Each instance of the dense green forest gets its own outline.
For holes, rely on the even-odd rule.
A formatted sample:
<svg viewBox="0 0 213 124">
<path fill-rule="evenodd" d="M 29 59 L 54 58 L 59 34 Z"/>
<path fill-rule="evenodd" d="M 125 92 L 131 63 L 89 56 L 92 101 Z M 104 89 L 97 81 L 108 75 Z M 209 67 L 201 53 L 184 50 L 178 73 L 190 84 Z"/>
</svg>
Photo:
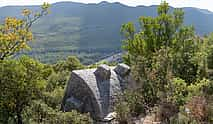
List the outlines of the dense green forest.
<svg viewBox="0 0 213 124">
<path fill-rule="evenodd" d="M 131 74 L 134 78 L 137 85 L 135 88 L 126 90 L 123 95 L 119 97 L 115 109 L 117 113 L 116 121 L 120 124 L 131 124 L 131 118 L 140 116 L 153 115 L 153 121 L 160 122 L 164 124 L 200 124 L 202 123 L 213 124 L 213 83 L 212 79 L 213 73 L 213 34 L 207 35 L 203 37 L 196 35 L 193 26 L 184 26 L 184 13 L 182 9 L 175 9 L 171 12 L 169 5 L 165 2 L 163 2 L 157 9 L 157 16 L 153 17 L 145 16 L 139 17 L 139 22 L 140 30 L 137 30 L 132 22 L 122 25 L 121 30 L 124 39 L 122 48 L 127 52 L 123 58 L 125 63 L 131 67 Z M 48 15 L 50 6 L 48 3 L 44 3 L 41 7 L 40 11 L 34 12 L 25 8 L 22 12 L 23 18 L 6 17 L 4 23 L 0 25 L 0 119 L 0 124 L 87 124 L 93 123 L 89 113 L 79 113 L 76 111 L 66 112 L 60 111 L 61 103 L 66 85 L 72 70 L 82 69 L 95 67 L 95 64 L 89 67 L 84 65 L 74 56 L 67 57 L 67 59 L 59 61 L 55 64 L 45 64 L 22 54 L 18 58 L 14 58 L 21 50 L 30 49 L 29 43 L 33 38 L 33 34 L 31 30 L 33 24 L 38 20 L 44 16 Z"/>
</svg>

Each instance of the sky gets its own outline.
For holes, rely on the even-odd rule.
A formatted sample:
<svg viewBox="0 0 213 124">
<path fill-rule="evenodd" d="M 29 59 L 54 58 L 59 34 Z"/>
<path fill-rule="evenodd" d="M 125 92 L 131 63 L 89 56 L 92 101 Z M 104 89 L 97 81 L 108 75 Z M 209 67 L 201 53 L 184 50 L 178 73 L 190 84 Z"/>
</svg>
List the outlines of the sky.
<svg viewBox="0 0 213 124">
<path fill-rule="evenodd" d="M 213 0 L 166 0 L 169 4 L 170 6 L 177 7 L 194 7 L 202 9 L 206 9 L 213 12 Z M 85 3 L 98 3 L 102 1 L 103 0 L 0 0 L 0 6 L 13 5 L 39 5 L 43 3 L 44 2 L 53 3 L 63 1 L 69 1 Z M 160 4 L 162 0 L 105 0 L 103 1 L 114 2 L 118 2 L 131 6 L 143 5 L 147 6 L 152 5 L 159 5 L 159 2 Z"/>
</svg>

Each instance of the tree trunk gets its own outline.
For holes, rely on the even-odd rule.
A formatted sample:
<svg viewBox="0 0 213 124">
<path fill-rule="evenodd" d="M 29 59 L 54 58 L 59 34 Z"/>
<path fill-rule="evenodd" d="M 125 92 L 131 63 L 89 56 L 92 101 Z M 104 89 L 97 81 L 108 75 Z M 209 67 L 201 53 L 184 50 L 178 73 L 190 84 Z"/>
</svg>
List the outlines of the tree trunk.
<svg viewBox="0 0 213 124">
<path fill-rule="evenodd" d="M 17 114 L 18 123 L 16 124 L 23 124 L 22 119 L 21 113 L 19 111 Z"/>
</svg>

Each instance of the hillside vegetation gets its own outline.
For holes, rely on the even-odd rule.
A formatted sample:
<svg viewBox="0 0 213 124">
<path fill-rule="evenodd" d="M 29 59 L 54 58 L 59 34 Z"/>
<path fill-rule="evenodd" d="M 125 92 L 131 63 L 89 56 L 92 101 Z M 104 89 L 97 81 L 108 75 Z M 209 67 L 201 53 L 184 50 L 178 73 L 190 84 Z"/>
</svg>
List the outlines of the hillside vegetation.
<svg viewBox="0 0 213 124">
<path fill-rule="evenodd" d="M 163 124 L 200 124 L 205 123 L 209 124 L 213 123 L 213 89 L 212 72 L 210 73 L 212 69 L 212 54 L 213 42 L 212 40 L 213 34 L 205 37 L 200 37 L 195 33 L 195 29 L 191 26 L 185 26 L 183 22 L 184 16 L 184 11 L 181 9 L 175 9 L 171 12 L 167 2 L 162 2 L 160 6 L 157 9 L 158 16 L 152 17 L 143 16 L 139 18 L 139 22 L 141 30 L 138 32 L 132 22 L 122 25 L 121 31 L 125 38 L 123 48 L 128 52 L 125 56 L 125 62 L 131 66 L 131 73 L 136 83 L 135 87 L 128 89 L 120 99 L 117 105 L 118 119 L 121 124 L 127 124 L 131 123 L 131 118 L 141 116 L 149 117 L 151 122 L 159 122 Z"/>
<path fill-rule="evenodd" d="M 145 16 L 139 16 L 138 19 L 139 24 L 135 25 L 134 22 L 130 22 L 122 24 L 120 32 L 124 38 L 122 48 L 125 52 L 124 58 L 124 62 L 130 66 L 132 79 L 129 85 L 134 84 L 135 87 L 125 89 L 123 94 L 119 95 L 114 109 L 117 114 L 115 120 L 118 124 L 132 124 L 134 120 L 148 117 L 150 122 L 158 122 L 164 124 L 200 124 L 204 123 L 209 124 L 213 123 L 213 33 L 202 37 L 196 34 L 193 26 L 186 26 L 184 23 L 184 11 L 181 9 L 171 9 L 167 2 L 163 2 L 155 10 L 157 14 L 155 17 Z M 21 51 L 30 49 L 32 44 L 30 44 L 33 38 L 32 26 L 39 20 L 48 15 L 50 6 L 48 3 L 44 3 L 38 10 L 33 10 L 26 9 L 22 10 L 22 17 L 17 18 L 11 17 L 6 17 L 0 27 L 0 120 L 0 124 L 91 124 L 94 122 L 89 113 L 80 113 L 74 110 L 69 112 L 61 111 L 61 103 L 64 95 L 64 91 L 70 76 L 70 72 L 74 70 L 92 68 L 97 67 L 97 64 L 89 66 L 84 65 L 74 56 L 67 57 L 65 60 L 60 59 L 57 63 L 53 64 L 42 63 L 38 60 L 25 55 Z M 48 56 L 49 53 L 44 51 L 44 58 L 54 61 L 54 56 L 59 56 L 58 53 L 51 52 L 52 56 Z M 109 5 L 105 2 L 98 5 L 104 6 Z M 38 40 L 37 45 L 44 43 Z M 67 8 L 57 8 L 65 11 Z M 116 2 L 115 6 L 122 6 Z M 18 54 L 20 58 L 13 58 Z M 47 39 L 52 36 L 45 36 Z M 138 30 L 137 26 L 140 26 L 140 30 Z M 86 47 L 82 45 L 82 50 Z M 83 6 L 81 3 L 76 5 Z M 53 8 L 51 13 L 55 12 Z M 48 23 L 43 21 L 44 25 Z M 76 26 L 73 26 L 73 32 Z M 8 14 L 12 11 L 8 10 Z M 66 29 L 66 26 L 61 27 Z M 111 46 L 116 45 L 112 43 Z M 37 56 L 35 52 L 33 55 Z"/>
<path fill-rule="evenodd" d="M 137 29 L 139 29 L 139 24 L 138 26 L 137 20 L 139 16 L 152 16 L 152 17 L 157 15 L 156 10 L 157 6 L 145 6 L 131 7 L 118 3 L 114 3 L 102 2 L 98 4 L 86 4 L 67 2 L 60 2 L 52 5 L 50 9 L 51 13 L 47 16 L 41 19 L 34 24 L 32 28 L 33 30 L 35 41 L 31 45 L 33 49 L 27 53 L 31 56 L 43 62 L 51 63 L 55 63 L 61 59 L 65 59 L 69 55 L 77 55 L 80 60 L 85 64 L 91 64 L 105 58 L 105 56 L 111 55 L 117 53 L 121 51 L 121 41 L 120 28 L 122 24 L 131 21 L 137 24 Z M 213 30 L 213 13 L 206 10 L 202 10 L 195 8 L 183 8 L 185 12 L 185 24 L 190 25 L 194 25 L 196 32 L 200 35 L 207 34 Z M 23 8 L 27 8 L 31 10 L 35 10 L 39 9 L 39 6 L 9 6 L 0 8 L 0 19 L 4 19 L 5 17 L 10 16 L 21 17 L 20 13 Z"/>
</svg>

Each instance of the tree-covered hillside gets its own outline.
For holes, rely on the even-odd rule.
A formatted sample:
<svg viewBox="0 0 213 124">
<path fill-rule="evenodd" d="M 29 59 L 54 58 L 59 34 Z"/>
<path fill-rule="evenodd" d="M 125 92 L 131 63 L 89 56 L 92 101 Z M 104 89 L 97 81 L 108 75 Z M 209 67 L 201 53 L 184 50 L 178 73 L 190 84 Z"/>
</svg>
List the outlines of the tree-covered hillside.
<svg viewBox="0 0 213 124">
<path fill-rule="evenodd" d="M 92 63 L 101 59 L 108 55 L 115 53 L 120 51 L 121 41 L 120 28 L 122 24 L 131 21 L 136 23 L 138 17 L 143 16 L 156 16 L 156 6 L 151 6 L 147 7 L 145 6 L 131 7 L 123 5 L 119 3 L 114 3 L 102 2 L 98 4 L 85 4 L 69 2 L 60 2 L 52 5 L 50 11 L 52 12 L 47 16 L 38 21 L 33 27 L 33 31 L 35 35 L 35 41 L 32 45 L 33 49 L 28 54 L 44 62 L 54 63 L 60 59 L 65 59 L 66 56 L 73 54 L 78 56 L 83 63 L 88 64 Z M 185 23 L 190 25 L 194 25 L 196 30 L 200 35 L 208 33 L 213 29 L 213 13 L 195 8 L 184 8 L 185 14 Z M 9 6 L 0 8 L 0 19 L 9 16 L 13 16 L 20 17 L 20 13 L 23 8 L 28 8 L 31 10 L 36 10 L 40 7 L 36 6 Z"/>
</svg>

